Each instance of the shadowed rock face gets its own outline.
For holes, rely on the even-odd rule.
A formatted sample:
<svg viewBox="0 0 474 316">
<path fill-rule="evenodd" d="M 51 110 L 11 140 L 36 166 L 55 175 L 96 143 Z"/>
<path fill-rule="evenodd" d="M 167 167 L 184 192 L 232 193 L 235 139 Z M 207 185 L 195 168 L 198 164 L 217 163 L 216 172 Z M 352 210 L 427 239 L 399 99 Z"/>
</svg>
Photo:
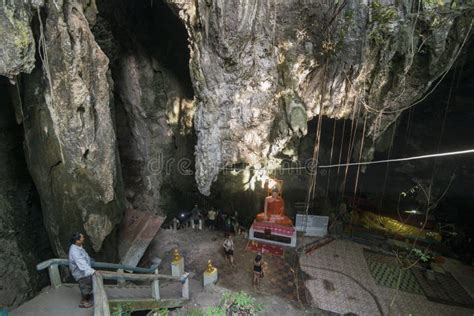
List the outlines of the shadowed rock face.
<svg viewBox="0 0 474 316">
<path fill-rule="evenodd" d="M 22 146 L 23 136 L 23 128 L 15 123 L 13 107 L 11 103 L 12 99 L 17 100 L 18 93 L 15 87 L 11 86 L 5 78 L 0 78 L 0 228 L 0 306 L 16 306 L 32 296 L 35 290 L 47 284 L 47 276 L 43 274 L 38 274 L 35 268 L 37 260 L 44 260 L 52 255 L 47 235 L 42 222 L 42 214 L 38 195 L 28 171 Z"/>
<path fill-rule="evenodd" d="M 105 1 L 98 2 L 102 17 L 107 24 L 99 22 L 93 32 L 97 33 L 100 25 L 110 25 L 119 53 L 114 55 L 112 50 L 105 51 L 114 61 L 111 66 L 115 83 L 116 101 L 117 134 L 127 202 L 127 207 L 163 215 L 171 209 L 176 208 L 177 201 L 171 191 L 180 190 L 193 185 L 193 177 L 183 175 L 176 170 L 180 158 L 187 158 L 189 170 L 192 166 L 194 140 L 192 127 L 193 107 L 193 93 L 189 73 L 189 51 L 187 47 L 187 34 L 184 25 L 165 3 L 158 1 L 127 1 L 123 0 L 112 3 Z M 101 47 L 108 46 L 99 40 Z"/>
<path fill-rule="evenodd" d="M 191 72 L 197 103 L 195 127 L 198 138 L 196 149 L 196 181 L 201 192 L 207 195 L 221 168 L 234 163 L 243 162 L 253 165 L 264 162 L 281 152 L 290 141 L 307 133 L 306 121 L 319 114 L 334 118 L 350 118 L 365 126 L 364 130 L 365 146 L 358 146 L 366 159 L 372 157 L 374 143 L 405 109 L 421 98 L 438 78 L 450 68 L 471 26 L 467 8 L 430 7 L 422 4 L 408 8 L 404 2 L 375 1 L 370 5 L 356 1 L 195 1 L 169 0 L 187 26 L 191 44 Z"/>
<path fill-rule="evenodd" d="M 85 9 L 80 1 L 57 2 L 46 2 L 44 9 L 47 13 L 46 19 L 42 22 L 45 42 L 43 61 L 30 76 L 24 76 L 22 84 L 24 96 L 22 108 L 17 110 L 17 117 L 22 120 L 25 127 L 25 143 L 27 160 L 31 174 L 38 188 L 42 201 L 45 223 L 55 252 L 63 257 L 67 250 L 69 235 L 75 231 L 82 231 L 86 233 L 95 251 L 99 251 L 105 239 L 120 221 L 123 210 L 123 192 L 112 110 L 111 78 L 109 74 L 108 59 L 96 43 L 90 30 L 89 23 L 84 14 Z"/>
</svg>

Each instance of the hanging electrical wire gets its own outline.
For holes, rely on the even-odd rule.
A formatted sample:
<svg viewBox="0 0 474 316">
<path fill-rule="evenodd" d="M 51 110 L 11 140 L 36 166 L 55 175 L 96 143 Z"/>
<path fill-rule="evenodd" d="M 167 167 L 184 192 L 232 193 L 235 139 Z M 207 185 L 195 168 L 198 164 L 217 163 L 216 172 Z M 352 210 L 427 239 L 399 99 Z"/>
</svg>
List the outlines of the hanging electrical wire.
<svg viewBox="0 0 474 316">
<path fill-rule="evenodd" d="M 414 113 L 415 108 L 410 108 L 408 113 L 408 117 L 406 130 L 405 137 L 405 141 L 404 150 L 408 145 L 411 129 L 411 122 L 413 119 L 414 115 L 413 111 Z"/>
<path fill-rule="evenodd" d="M 333 128 L 333 132 L 331 146 L 329 162 L 331 165 L 332 161 L 333 153 L 335 138 L 336 128 L 337 124 L 337 120 L 334 120 Z M 328 197 L 331 171 L 331 169 L 328 170 L 327 179 L 326 192 L 325 196 L 325 200 L 324 205 L 326 205 Z"/>
<path fill-rule="evenodd" d="M 424 94 L 421 98 L 405 107 L 396 110 L 392 110 L 388 111 L 384 109 L 377 109 L 370 106 L 364 102 L 363 103 L 367 110 L 372 112 L 384 114 L 397 114 L 418 104 L 424 101 L 430 95 L 434 92 L 450 70 L 460 54 L 470 36 L 470 34 L 472 29 L 473 21 L 472 19 L 467 32 L 461 44 L 454 57 L 443 72 L 442 76 L 430 90 Z"/>
<path fill-rule="evenodd" d="M 342 200 L 345 193 L 345 191 L 346 183 L 348 171 L 348 164 L 351 158 L 357 133 L 357 129 L 360 112 L 360 108 L 358 104 L 358 99 L 356 96 L 355 103 L 355 107 L 353 116 L 352 120 L 350 141 L 349 141 L 347 154 L 345 167 L 344 176 L 342 184 L 342 191 L 341 198 Z"/>
<path fill-rule="evenodd" d="M 343 146 L 345 137 L 345 132 L 346 120 L 344 120 L 343 125 L 341 137 L 341 143 L 339 151 L 339 156 L 338 163 L 341 164 L 343 150 Z M 336 177 L 334 193 L 336 196 L 338 189 L 339 177 L 340 171 L 340 167 L 337 168 L 337 173 Z"/>
<path fill-rule="evenodd" d="M 364 122 L 361 140 L 361 143 L 359 153 L 359 162 L 362 158 L 362 156 L 364 145 L 365 136 L 367 121 L 367 117 L 368 115 L 366 111 L 365 113 Z M 353 195 L 353 205 L 355 205 L 359 179 L 360 171 L 360 164 L 357 169 Z M 349 228 L 351 233 L 351 238 L 352 236 L 352 226 L 353 214 L 351 211 L 351 215 Z"/>
<path fill-rule="evenodd" d="M 389 170 L 389 161 L 386 166 L 385 174 L 384 178 L 383 189 L 381 195 L 381 197 L 379 203 L 379 208 L 381 208 L 382 207 L 385 193 L 388 176 Z M 396 132 L 397 126 L 396 122 L 393 127 L 392 136 L 391 134 L 390 144 L 387 156 L 387 159 L 390 159 L 391 157 L 392 152 L 393 148 L 393 144 Z"/>
<path fill-rule="evenodd" d="M 308 218 L 309 210 L 310 203 L 314 200 L 316 188 L 317 172 L 315 172 L 317 167 L 318 167 L 321 133 L 323 110 L 324 85 L 320 93 L 320 108 L 318 118 L 318 124 L 316 133 L 315 142 L 312 159 L 316 164 L 314 170 L 310 175 L 307 193 L 306 203 L 305 208 L 305 213 L 303 225 L 303 231 L 306 231 Z M 323 83 L 327 75 L 326 70 L 327 72 L 328 60 L 326 56 L 326 62 L 324 66 L 323 75 Z"/>
</svg>

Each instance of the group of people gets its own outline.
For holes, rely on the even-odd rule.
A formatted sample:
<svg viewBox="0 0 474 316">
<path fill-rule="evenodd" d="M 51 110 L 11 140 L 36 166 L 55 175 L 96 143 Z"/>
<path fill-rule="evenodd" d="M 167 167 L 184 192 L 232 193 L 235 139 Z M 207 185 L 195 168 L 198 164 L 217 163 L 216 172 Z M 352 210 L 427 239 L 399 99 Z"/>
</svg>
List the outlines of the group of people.
<svg viewBox="0 0 474 316">
<path fill-rule="evenodd" d="M 206 215 L 207 220 L 207 224 L 210 229 L 216 229 L 223 230 L 226 237 L 230 234 L 233 233 L 236 235 L 240 233 L 241 227 L 238 218 L 238 212 L 236 211 L 233 215 L 211 208 Z"/>
<path fill-rule="evenodd" d="M 260 280 L 264 277 L 264 273 L 267 265 L 263 259 L 262 253 L 258 252 L 253 262 L 253 285 L 258 289 L 260 286 Z M 223 246 L 225 255 L 231 266 L 235 268 L 234 255 L 234 250 L 235 250 L 233 238 L 230 233 L 224 241 Z"/>
<path fill-rule="evenodd" d="M 173 219 L 174 225 L 178 228 L 193 227 L 198 229 L 205 223 L 209 229 L 216 230 L 223 230 L 225 237 L 232 233 L 236 235 L 241 233 L 243 229 L 240 224 L 238 218 L 238 212 L 234 212 L 232 215 L 225 212 L 219 211 L 212 207 L 207 212 L 200 209 L 198 205 L 194 205 L 189 217 L 182 216 L 185 218 L 181 218 L 178 216 Z"/>
</svg>

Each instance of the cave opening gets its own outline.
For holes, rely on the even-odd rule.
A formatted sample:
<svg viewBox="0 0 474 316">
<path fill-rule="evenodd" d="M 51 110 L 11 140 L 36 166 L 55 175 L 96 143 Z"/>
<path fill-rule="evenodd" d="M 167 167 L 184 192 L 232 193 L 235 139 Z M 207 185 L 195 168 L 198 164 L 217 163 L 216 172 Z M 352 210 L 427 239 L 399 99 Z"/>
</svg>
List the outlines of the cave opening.
<svg viewBox="0 0 474 316">
<path fill-rule="evenodd" d="M 191 208 L 198 194 L 192 174 L 194 166 L 194 146 L 196 142 L 193 128 L 194 96 L 189 67 L 190 54 L 188 46 L 188 36 L 185 26 L 171 6 L 162 1 L 130 1 L 124 0 L 112 3 L 108 1 L 98 1 L 98 8 L 100 13 L 97 24 L 93 30 L 98 43 L 109 57 L 114 85 L 116 128 L 126 197 L 127 207 L 164 215 L 182 209 Z M 188 173 L 177 172 L 178 162 L 185 160 Z"/>
</svg>

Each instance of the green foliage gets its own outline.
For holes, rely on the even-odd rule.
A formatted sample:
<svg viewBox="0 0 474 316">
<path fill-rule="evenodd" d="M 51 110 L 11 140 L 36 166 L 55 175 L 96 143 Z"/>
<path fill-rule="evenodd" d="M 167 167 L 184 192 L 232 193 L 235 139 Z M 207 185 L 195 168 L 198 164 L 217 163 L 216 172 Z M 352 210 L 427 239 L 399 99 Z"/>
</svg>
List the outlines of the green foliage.
<svg viewBox="0 0 474 316">
<path fill-rule="evenodd" d="M 122 303 L 124 304 L 119 304 L 115 306 L 114 307 L 111 314 L 113 316 L 130 316 L 132 311 L 133 311 L 133 305 L 130 303 Z"/>
<path fill-rule="evenodd" d="M 354 18 L 354 14 L 353 10 L 349 9 L 345 11 L 344 15 L 344 19 L 349 22 L 352 22 Z"/>
<path fill-rule="evenodd" d="M 10 35 L 14 38 L 14 43 L 18 48 L 27 50 L 32 43 L 32 35 L 31 30 L 28 23 L 28 19 L 23 10 L 16 11 L 14 6 L 6 5 L 2 8 L 4 14 L 6 18 L 5 24 L 10 24 L 13 28 L 14 32 Z"/>
<path fill-rule="evenodd" d="M 242 311 L 246 312 L 251 315 L 254 315 L 259 312 L 263 310 L 263 305 L 256 302 L 256 299 L 243 291 L 237 292 L 225 292 L 223 296 L 223 303 L 224 307 L 228 310 L 235 311 L 235 312 Z"/>
<path fill-rule="evenodd" d="M 207 316 L 226 316 L 226 312 L 224 308 L 220 306 L 216 306 L 218 307 L 209 307 L 204 310 L 204 315 Z"/>
<path fill-rule="evenodd" d="M 219 306 L 207 307 L 208 308 L 190 310 L 186 312 L 186 316 L 225 316 L 229 313 L 235 313 L 239 315 L 255 315 L 264 309 L 263 304 L 257 303 L 255 298 L 243 291 L 238 292 L 225 292 Z"/>
<path fill-rule="evenodd" d="M 321 55 L 332 56 L 336 55 L 344 46 L 344 42 L 350 29 L 354 26 L 354 13 L 352 9 L 344 9 L 336 15 L 338 21 L 332 24 L 332 28 L 327 30 L 327 35 L 322 42 L 322 51 Z M 339 5 L 336 1 L 336 7 Z"/>
<path fill-rule="evenodd" d="M 444 6 L 444 0 L 422 0 L 424 7 L 437 7 Z"/>
<path fill-rule="evenodd" d="M 187 311 L 185 315 L 188 316 L 205 316 L 204 312 L 202 310 L 198 309 L 194 309 Z"/>
<path fill-rule="evenodd" d="M 397 17 L 397 13 L 395 9 L 392 7 L 381 4 L 379 0 L 378 0 L 371 2 L 370 7 L 373 21 L 383 25 L 385 25 L 391 22 Z"/>
<path fill-rule="evenodd" d="M 336 50 L 340 50 L 343 47 L 344 41 L 349 31 L 349 28 L 354 26 L 354 15 L 353 11 L 349 9 L 345 11 L 344 16 L 343 22 L 337 33 L 337 35 Z"/>
<path fill-rule="evenodd" d="M 415 248 L 412 251 L 412 252 L 421 262 L 425 263 L 430 262 L 433 258 L 432 254 L 426 251 L 425 252 L 419 249 Z"/>
<path fill-rule="evenodd" d="M 158 315 L 159 316 L 168 316 L 170 314 L 168 309 L 161 309 L 157 311 Z"/>
<path fill-rule="evenodd" d="M 195 309 L 187 311 L 185 315 L 188 316 L 226 316 L 226 312 L 224 308 L 220 306 L 215 306 L 213 307 L 208 307 L 201 309 Z"/>
<path fill-rule="evenodd" d="M 381 45 L 384 41 L 384 34 L 388 28 L 388 24 L 392 22 L 396 19 L 398 15 L 396 10 L 392 7 L 381 4 L 379 0 L 374 0 L 370 5 L 373 27 L 369 35 L 369 39 L 376 43 L 374 44 Z"/>
</svg>

